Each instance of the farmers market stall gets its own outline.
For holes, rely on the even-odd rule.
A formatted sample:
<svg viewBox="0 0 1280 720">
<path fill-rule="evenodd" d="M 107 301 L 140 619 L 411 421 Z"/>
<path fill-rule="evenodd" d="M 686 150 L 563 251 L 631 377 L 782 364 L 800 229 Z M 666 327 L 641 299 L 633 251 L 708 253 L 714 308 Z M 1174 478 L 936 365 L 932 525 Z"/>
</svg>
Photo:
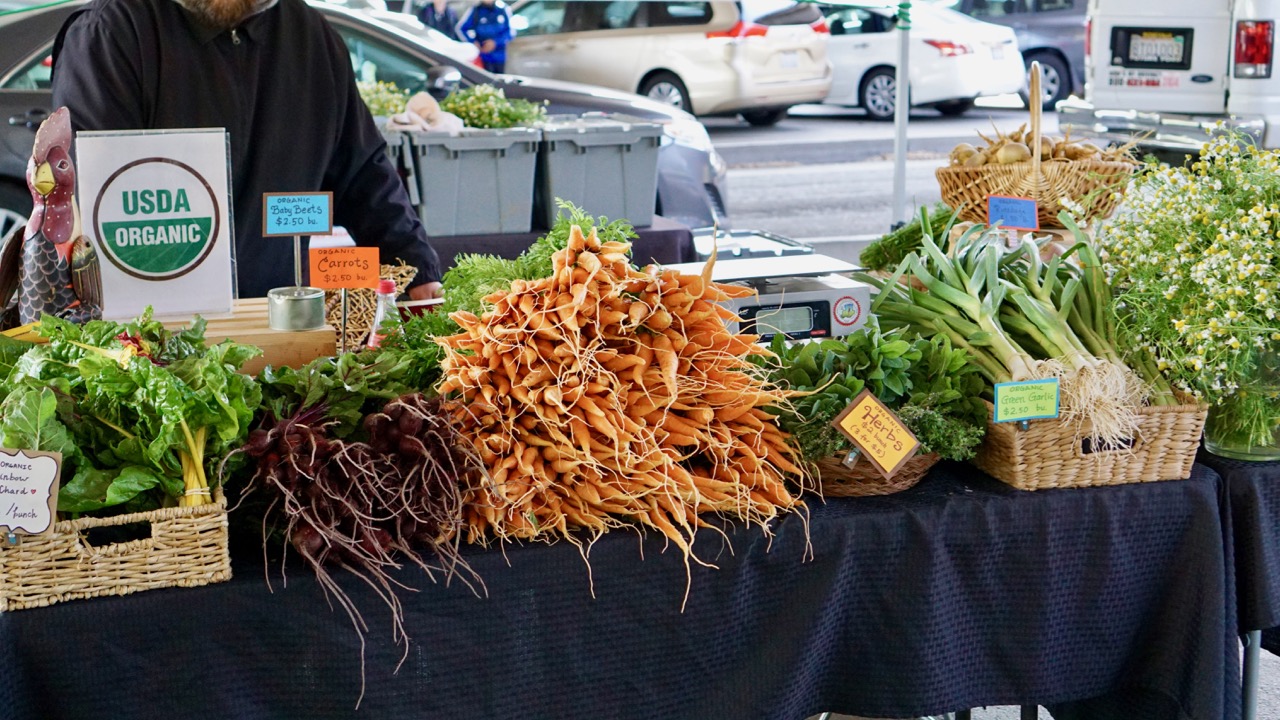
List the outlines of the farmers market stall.
<svg viewBox="0 0 1280 720">
<path fill-rule="evenodd" d="M 1240 711 L 1237 630 L 1280 620 L 1267 571 L 1274 560 L 1267 467 L 1196 456 L 1198 448 L 1254 460 L 1280 457 L 1280 335 L 1259 245 L 1274 247 L 1266 192 L 1241 178 L 1275 177 L 1280 159 L 1213 144 L 1190 173 L 1227 172 L 1226 182 L 1153 169 L 1135 179 L 1126 212 L 1084 230 L 1043 183 L 1042 163 L 1081 182 L 1111 153 L 1118 168 L 1093 199 L 1114 204 L 1136 165 L 1116 151 L 1040 137 L 1034 127 L 956 151 L 938 180 L 988 199 L 988 214 L 958 227 L 964 206 L 928 213 L 868 254 L 888 264 L 863 273 L 815 255 L 652 266 L 695 257 L 688 229 L 594 216 L 564 201 L 545 236 L 474 233 L 437 248 L 452 260 L 439 301 L 402 309 L 395 302 L 416 271 L 361 248 L 317 249 L 305 288 L 297 222 L 268 234 L 295 237 L 295 287 L 274 289 L 266 308 L 273 333 L 343 332 L 343 345 L 249 371 L 260 349 L 197 318 L 181 329 L 144 313 L 122 322 L 94 318 L 104 293 L 84 248 L 66 264 L 42 262 L 59 224 L 38 212 L 23 240 L 16 307 L 0 334 L 0 685 L 6 719 L 95 714 L 252 717 L 449 716 L 780 718 L 835 711 L 882 717 L 933 714 L 992 704 L 1048 705 L 1059 720 L 1234 720 Z M 272 195 L 285 210 L 265 217 L 325 218 L 328 194 Z M 1240 184 L 1229 192 L 1255 207 L 1182 209 L 1181 197 Z M 973 189 L 1005 176 L 1027 199 Z M 1053 237 L 1012 235 L 1044 221 L 1063 226 Z M 521 143 L 540 129 L 484 138 Z M 429 138 L 400 143 L 419 157 Z M 651 221 L 647 188 L 639 221 Z"/>
<path fill-rule="evenodd" d="M 189 590 L 163 590 L 0 615 L 0 699 L 9 720 L 112 716 L 277 718 L 282 717 L 805 718 L 824 710 L 899 718 L 993 704 L 1052 703 L 1059 718 L 1234 718 L 1234 619 L 1214 472 L 1198 467 L 1190 480 L 1071 491 L 1018 492 L 964 465 L 943 463 L 919 486 L 894 496 L 814 502 L 809 519 L 793 514 L 778 525 L 772 542 L 754 528 L 730 526 L 727 546 L 713 532 L 699 536 L 699 550 L 718 570 L 694 566 L 684 612 L 685 568 L 681 554 L 653 533 L 644 542 L 628 531 L 604 535 L 590 548 L 590 570 L 571 544 L 509 546 L 505 552 L 465 552 L 486 589 L 431 584 L 416 568 L 395 575 L 418 592 L 402 593 L 411 647 L 403 667 L 382 606 L 366 585 L 343 573 L 338 582 L 365 611 L 367 687 L 358 714 L 360 647 L 354 631 L 300 562 L 263 571 L 256 533 L 236 548 L 232 581 Z"/>
</svg>

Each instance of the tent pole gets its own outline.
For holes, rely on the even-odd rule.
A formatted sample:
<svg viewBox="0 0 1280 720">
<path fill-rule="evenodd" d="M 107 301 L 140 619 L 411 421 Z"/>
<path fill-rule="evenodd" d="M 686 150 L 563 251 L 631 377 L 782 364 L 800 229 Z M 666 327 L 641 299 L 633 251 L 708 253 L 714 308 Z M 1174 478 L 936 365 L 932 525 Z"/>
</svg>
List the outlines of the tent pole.
<svg viewBox="0 0 1280 720">
<path fill-rule="evenodd" d="M 891 229 L 899 226 L 905 222 L 906 193 L 907 132 L 909 113 L 909 54 L 910 18 L 911 0 L 903 0 L 898 7 L 899 53 L 896 76 L 895 110 L 894 177 Z"/>
</svg>

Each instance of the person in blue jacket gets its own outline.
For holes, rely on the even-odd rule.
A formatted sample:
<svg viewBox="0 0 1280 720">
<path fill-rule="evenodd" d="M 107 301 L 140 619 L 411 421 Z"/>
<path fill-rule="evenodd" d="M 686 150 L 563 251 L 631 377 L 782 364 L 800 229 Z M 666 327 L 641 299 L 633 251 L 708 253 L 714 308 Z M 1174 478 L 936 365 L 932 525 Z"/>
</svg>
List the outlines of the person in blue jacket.
<svg viewBox="0 0 1280 720">
<path fill-rule="evenodd" d="M 483 67 L 490 72 L 501 73 L 505 72 L 506 46 L 515 34 L 511 24 L 511 14 L 506 4 L 499 0 L 481 0 L 469 9 L 457 26 L 457 36 L 478 46 Z"/>
</svg>

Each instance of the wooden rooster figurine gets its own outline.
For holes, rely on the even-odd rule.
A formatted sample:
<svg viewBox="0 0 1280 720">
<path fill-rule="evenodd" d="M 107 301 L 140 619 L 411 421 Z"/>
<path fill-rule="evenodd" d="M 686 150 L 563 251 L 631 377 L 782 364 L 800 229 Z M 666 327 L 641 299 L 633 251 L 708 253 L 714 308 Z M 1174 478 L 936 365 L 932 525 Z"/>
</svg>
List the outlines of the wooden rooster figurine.
<svg viewBox="0 0 1280 720">
<path fill-rule="evenodd" d="M 39 126 L 27 172 L 27 181 L 32 193 L 34 208 L 25 230 L 17 228 L 7 240 L 0 258 L 0 307 L 9 308 L 17 290 L 17 325 L 37 322 L 43 313 L 80 323 L 101 317 L 101 277 L 96 252 L 81 232 L 80 216 L 75 196 L 75 170 L 71 159 L 72 129 L 68 110 L 64 107 L 55 111 Z"/>
</svg>

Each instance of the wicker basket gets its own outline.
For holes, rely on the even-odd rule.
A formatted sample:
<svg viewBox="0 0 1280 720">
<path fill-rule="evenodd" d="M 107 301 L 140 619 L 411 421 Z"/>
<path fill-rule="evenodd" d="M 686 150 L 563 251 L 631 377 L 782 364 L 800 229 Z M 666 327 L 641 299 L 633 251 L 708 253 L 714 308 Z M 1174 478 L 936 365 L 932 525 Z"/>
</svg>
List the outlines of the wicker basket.
<svg viewBox="0 0 1280 720">
<path fill-rule="evenodd" d="M 1189 478 L 1209 406 L 1179 395 L 1183 404 L 1172 406 L 1147 406 L 1138 410 L 1138 429 L 1130 447 L 1086 453 L 1086 438 L 1090 430 L 1088 423 L 1077 432 L 1060 420 L 1031 420 L 1027 430 L 1020 430 L 1015 423 L 989 423 L 986 436 L 972 463 L 986 473 L 1016 488 L 1026 490 L 1113 485 Z"/>
<path fill-rule="evenodd" d="M 1075 219 L 1082 224 L 1094 219 L 1108 217 L 1116 208 L 1129 179 L 1138 166 L 1127 162 L 1097 161 L 1051 161 L 1042 164 L 1036 160 L 1005 165 L 990 165 L 974 168 L 950 166 L 938 168 L 936 172 L 943 201 L 953 208 L 959 208 L 959 219 L 980 223 L 987 223 L 987 197 L 992 194 L 1036 199 L 1040 228 L 1062 228 L 1057 216 L 1063 208 L 1061 198 L 1068 198 L 1082 207 L 1082 216 Z"/>
<path fill-rule="evenodd" d="M 348 304 L 345 346 L 341 328 L 341 292 L 337 290 L 326 290 L 326 322 L 338 331 L 339 349 L 353 350 L 359 349 L 367 337 L 372 326 L 376 309 L 376 291 L 368 288 L 348 290 Z M 379 278 L 395 280 L 397 294 L 402 294 L 416 275 L 417 269 L 406 264 L 381 266 Z"/>
<path fill-rule="evenodd" d="M 935 173 L 940 187 L 942 199 L 949 207 L 958 209 L 960 219 L 978 223 L 987 223 L 987 199 L 990 194 L 1029 198 L 1037 201 L 1040 228 L 1061 228 L 1058 213 L 1063 209 L 1062 199 L 1066 198 L 1082 207 L 1082 215 L 1074 219 L 1082 225 L 1096 218 L 1105 218 L 1115 210 L 1130 178 L 1140 165 L 1131 162 L 1094 160 L 1080 161 L 1049 160 L 1042 163 L 1037 151 L 1031 161 L 1002 165 L 987 165 L 980 167 L 949 166 L 938 168 Z M 1041 106 L 1031 102 L 1032 149 L 1039 148 L 1041 140 Z M 1039 69 L 1032 68 L 1030 97 L 1039 97 Z"/>
<path fill-rule="evenodd" d="M 171 508 L 106 518 L 84 518 L 56 523 L 51 534 L 23 537 L 19 545 L 0 547 L 0 612 L 45 606 L 68 600 L 113 595 L 174 586 L 192 587 L 230 580 L 231 571 L 228 547 L 227 502 L 220 488 L 214 488 L 214 502 L 200 507 Z M 83 533 L 93 528 L 122 526 L 149 523 L 152 537 L 97 547 L 88 544 Z"/>
<path fill-rule="evenodd" d="M 917 484 L 941 458 L 934 453 L 916 455 L 909 459 L 891 479 L 887 479 L 868 461 L 860 461 L 851 468 L 844 465 L 840 458 L 834 457 L 825 458 L 817 462 L 823 496 L 831 497 L 857 497 L 885 495 L 903 491 Z"/>
</svg>

